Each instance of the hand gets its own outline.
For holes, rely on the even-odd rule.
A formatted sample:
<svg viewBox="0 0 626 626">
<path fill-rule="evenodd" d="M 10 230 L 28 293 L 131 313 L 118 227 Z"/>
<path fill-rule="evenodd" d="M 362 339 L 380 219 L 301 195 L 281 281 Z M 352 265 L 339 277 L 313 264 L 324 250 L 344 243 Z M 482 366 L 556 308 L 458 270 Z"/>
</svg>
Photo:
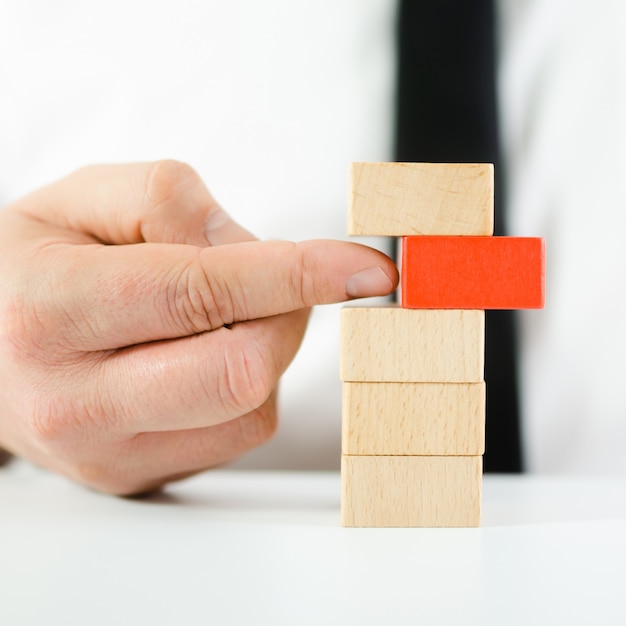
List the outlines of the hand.
<svg viewBox="0 0 626 626">
<path fill-rule="evenodd" d="M 335 241 L 259 242 L 221 210 L 192 168 L 174 161 L 145 164 L 88 167 L 36 192 L 0 212 L 0 446 L 94 488 L 116 494 L 139 493 L 232 459 L 269 438 L 276 428 L 276 385 L 301 343 L 311 305 L 390 293 L 397 285 L 397 269 L 387 257 L 367 247 Z"/>
</svg>

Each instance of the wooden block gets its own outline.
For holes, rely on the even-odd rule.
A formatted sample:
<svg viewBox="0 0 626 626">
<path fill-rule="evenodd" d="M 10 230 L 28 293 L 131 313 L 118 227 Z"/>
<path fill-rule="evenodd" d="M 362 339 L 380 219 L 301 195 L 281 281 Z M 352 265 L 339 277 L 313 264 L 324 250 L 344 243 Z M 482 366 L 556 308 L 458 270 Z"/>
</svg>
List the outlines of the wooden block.
<svg viewBox="0 0 626 626">
<path fill-rule="evenodd" d="M 343 383 L 342 440 L 342 453 L 352 455 L 482 455 L 484 451 L 485 427 L 485 383 L 460 384 L 444 383 L 376 383 Z"/>
<path fill-rule="evenodd" d="M 402 163 L 352 163 L 351 168 L 351 191 L 349 203 L 348 230 L 349 235 L 371 235 L 392 236 L 415 235 L 493 235 L 493 199 L 494 181 L 492 164 Z"/>
<path fill-rule="evenodd" d="M 540 238 L 500 237 L 424 237 L 402 237 L 402 255 L 401 302 L 403 307 L 411 308 L 456 309 L 526 309 L 543 308 L 545 299 L 545 242 Z"/>
<path fill-rule="evenodd" d="M 480 526 L 482 477 L 482 456 L 354 456 L 342 455 L 342 525 L 352 527 L 471 527 Z"/>
<path fill-rule="evenodd" d="M 340 364 L 341 380 L 348 382 L 482 382 L 484 375 L 484 312 L 476 310 L 471 311 L 449 310 L 412 310 L 394 306 L 382 307 L 346 307 L 341 310 L 341 355 Z"/>
</svg>

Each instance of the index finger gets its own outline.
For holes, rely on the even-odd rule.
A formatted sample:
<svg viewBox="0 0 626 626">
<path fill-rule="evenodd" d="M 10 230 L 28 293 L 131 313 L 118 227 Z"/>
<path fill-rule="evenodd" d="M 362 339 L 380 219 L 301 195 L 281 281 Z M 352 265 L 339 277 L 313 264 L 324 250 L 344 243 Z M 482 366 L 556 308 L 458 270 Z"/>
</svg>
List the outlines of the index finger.
<svg viewBox="0 0 626 626">
<path fill-rule="evenodd" d="M 353 298 L 388 294 L 397 286 L 398 272 L 393 262 L 379 251 L 358 244 L 328 240 L 317 240 L 298 243 L 280 241 L 268 242 L 251 242 L 206 248 L 160 244 L 144 244 L 128 246 L 68 247 L 57 251 L 49 280 L 58 280 L 53 311 L 62 316 L 58 337 L 47 335 L 45 340 L 83 351 L 111 349 L 152 341 L 188 336 L 212 330 L 233 323 L 272 316 L 319 304 L 347 301 Z"/>
</svg>

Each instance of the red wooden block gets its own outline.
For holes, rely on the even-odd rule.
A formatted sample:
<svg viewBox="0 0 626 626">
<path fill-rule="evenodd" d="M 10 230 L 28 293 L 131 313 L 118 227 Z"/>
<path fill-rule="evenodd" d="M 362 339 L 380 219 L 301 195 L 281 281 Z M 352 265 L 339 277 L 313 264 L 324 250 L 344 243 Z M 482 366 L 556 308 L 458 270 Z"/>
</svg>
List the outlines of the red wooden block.
<svg viewBox="0 0 626 626">
<path fill-rule="evenodd" d="M 530 309 L 543 307 L 545 298 L 545 244 L 542 238 L 452 236 L 408 236 L 402 238 L 402 254 L 401 305 L 405 308 L 444 309 Z"/>
</svg>

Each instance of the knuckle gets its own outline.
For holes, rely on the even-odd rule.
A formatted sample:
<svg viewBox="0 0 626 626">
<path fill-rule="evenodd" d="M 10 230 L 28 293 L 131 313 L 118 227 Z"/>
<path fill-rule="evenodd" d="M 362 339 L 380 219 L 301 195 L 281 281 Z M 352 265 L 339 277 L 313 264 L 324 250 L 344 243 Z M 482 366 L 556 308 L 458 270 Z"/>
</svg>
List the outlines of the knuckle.
<svg viewBox="0 0 626 626">
<path fill-rule="evenodd" d="M 4 359 L 8 359 L 12 362 L 18 361 L 22 354 L 29 351 L 29 347 L 32 341 L 32 336 L 27 330 L 28 325 L 25 322 L 25 311 L 15 303 L 5 301 L 0 311 L 0 349 Z"/>
<path fill-rule="evenodd" d="M 292 295 L 296 303 L 302 308 L 309 307 L 322 301 L 317 282 L 316 277 L 320 276 L 320 272 L 316 267 L 310 255 L 306 254 L 302 246 L 294 242 L 295 261 L 292 265 L 290 276 L 290 287 Z"/>
<path fill-rule="evenodd" d="M 115 427 L 116 421 L 107 410 L 103 400 L 98 394 L 88 393 L 71 382 L 71 370 L 67 370 L 65 379 L 60 381 L 54 379 L 44 381 L 28 395 L 24 412 L 28 417 L 30 428 L 35 439 L 48 447 L 64 448 L 69 454 L 71 450 L 79 451 L 84 442 L 98 438 L 103 433 Z"/>
<path fill-rule="evenodd" d="M 167 300 L 166 307 L 169 317 L 178 318 L 179 323 L 186 333 L 193 334 L 219 328 L 234 321 L 235 311 L 235 304 L 232 298 L 230 289 L 218 279 L 209 275 L 205 269 L 200 256 L 195 259 L 178 274 L 164 293 Z"/>
<path fill-rule="evenodd" d="M 151 164 L 147 171 L 145 185 L 145 200 L 148 209 L 155 209 L 167 203 L 175 204 L 177 193 L 187 185 L 194 185 L 200 183 L 200 178 L 196 171 L 188 164 L 175 160 L 167 159 L 157 161 Z"/>
<path fill-rule="evenodd" d="M 42 392 L 32 395 L 30 402 L 30 406 L 27 410 L 30 417 L 30 424 L 31 430 L 36 440 L 41 443 L 47 445 L 61 444 L 71 438 L 76 429 L 76 421 L 73 412 L 68 409 L 66 399 L 60 396 Z"/>
<path fill-rule="evenodd" d="M 32 256 L 20 257 L 15 271 L 8 284 L 2 285 L 0 296 L 0 348 L 3 357 L 8 357 L 15 363 L 27 363 L 31 365 L 54 366 L 69 352 L 74 353 L 74 333 L 68 332 L 77 328 L 77 320 L 70 315 L 71 293 L 66 287 L 68 282 L 80 266 L 82 259 L 77 258 L 68 263 L 67 258 L 39 250 Z"/>
<path fill-rule="evenodd" d="M 45 319 L 40 316 L 38 309 L 29 302 L 25 295 L 6 294 L 2 301 L 0 312 L 0 338 L 2 354 L 15 363 L 25 359 L 31 359 L 39 354 L 45 354 L 45 345 L 49 343 L 50 329 Z"/>
<path fill-rule="evenodd" d="M 219 391 L 222 403 L 231 414 L 243 415 L 260 408 L 269 398 L 277 384 L 277 376 L 269 355 L 253 342 L 244 346 L 228 347 L 224 356 L 223 372 L 219 387 Z"/>
</svg>

